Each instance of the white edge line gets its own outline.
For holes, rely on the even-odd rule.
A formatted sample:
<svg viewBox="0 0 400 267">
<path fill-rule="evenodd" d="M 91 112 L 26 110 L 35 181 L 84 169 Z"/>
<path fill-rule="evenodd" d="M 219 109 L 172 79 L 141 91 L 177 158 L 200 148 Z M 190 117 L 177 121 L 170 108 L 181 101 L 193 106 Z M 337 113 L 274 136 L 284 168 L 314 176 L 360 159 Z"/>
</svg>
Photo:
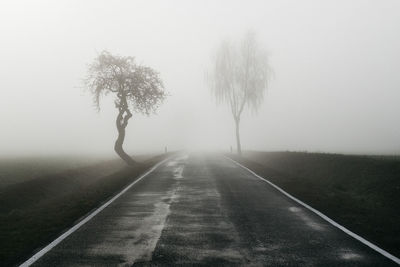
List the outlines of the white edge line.
<svg viewBox="0 0 400 267">
<path fill-rule="evenodd" d="M 319 216 L 323 219 L 352 237 L 364 244 L 391 260 L 400 265 L 400 259 L 383 249 L 379 248 L 379 247 L 360 236 L 354 233 L 338 223 L 333 220 L 319 211 L 313 208 L 285 191 L 278 186 L 274 184 L 266 179 L 260 176 L 253 171 L 239 163 L 227 156 L 223 156 L 249 172 L 261 180 L 267 183 L 282 193 L 289 198 L 293 200 L 314 213 Z"/>
<path fill-rule="evenodd" d="M 77 230 L 82 226 L 89 221 L 108 206 L 122 195 L 137 183 L 151 173 L 162 164 L 169 160 L 172 157 L 169 157 L 156 164 L 149 170 L 143 174 L 137 179 L 127 186 L 121 191 L 108 201 L 91 213 L 86 217 L 67 231 L 65 232 L 45 247 L 35 254 L 30 258 L 20 265 L 20 267 L 26 267 L 31 265 L 44 255 L 61 242 L 67 237 Z"/>
</svg>

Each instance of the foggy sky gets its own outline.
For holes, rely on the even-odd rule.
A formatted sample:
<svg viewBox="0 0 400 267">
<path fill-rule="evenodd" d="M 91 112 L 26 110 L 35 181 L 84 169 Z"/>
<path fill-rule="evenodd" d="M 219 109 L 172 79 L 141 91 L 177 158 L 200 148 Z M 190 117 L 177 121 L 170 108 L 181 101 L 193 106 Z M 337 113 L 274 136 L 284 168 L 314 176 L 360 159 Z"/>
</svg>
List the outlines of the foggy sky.
<svg viewBox="0 0 400 267">
<path fill-rule="evenodd" d="M 165 149 L 218 149 L 228 150 L 230 145 L 235 146 L 233 120 L 228 106 L 217 106 L 204 79 L 204 72 L 210 68 L 212 55 L 219 43 L 226 38 L 238 39 L 249 29 L 257 33 L 258 39 L 268 51 L 271 66 L 274 70 L 274 78 L 270 84 L 265 101 L 258 114 L 245 113 L 242 118 L 241 131 L 243 150 L 283 150 L 358 153 L 400 153 L 400 1 L 318 1 L 182 1 L 0 1 L 0 155 L 21 154 L 82 153 L 113 153 L 113 145 L 117 134 L 114 121 L 117 113 L 110 95 L 102 100 L 102 109 L 98 114 L 93 105 L 91 95 L 82 89 L 81 79 L 85 77 L 87 64 L 104 48 L 114 54 L 134 56 L 136 60 L 159 71 L 170 96 L 154 116 L 135 115 L 129 122 L 125 146 L 128 153 L 156 152 Z"/>
</svg>

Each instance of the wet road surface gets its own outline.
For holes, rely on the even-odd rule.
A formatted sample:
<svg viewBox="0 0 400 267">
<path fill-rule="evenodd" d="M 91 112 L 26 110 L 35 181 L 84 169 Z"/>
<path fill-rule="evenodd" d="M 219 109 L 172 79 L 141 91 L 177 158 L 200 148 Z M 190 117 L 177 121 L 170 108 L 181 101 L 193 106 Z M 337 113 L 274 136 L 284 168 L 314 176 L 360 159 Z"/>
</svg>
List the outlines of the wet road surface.
<svg viewBox="0 0 400 267">
<path fill-rule="evenodd" d="M 215 266 L 392 266 L 398 265 L 339 230 L 319 217 L 288 198 L 269 185 L 222 156 L 193 154 L 175 156 L 163 164 L 84 225 L 34 263 L 34 266 L 171 266 L 182 265 Z"/>
</svg>

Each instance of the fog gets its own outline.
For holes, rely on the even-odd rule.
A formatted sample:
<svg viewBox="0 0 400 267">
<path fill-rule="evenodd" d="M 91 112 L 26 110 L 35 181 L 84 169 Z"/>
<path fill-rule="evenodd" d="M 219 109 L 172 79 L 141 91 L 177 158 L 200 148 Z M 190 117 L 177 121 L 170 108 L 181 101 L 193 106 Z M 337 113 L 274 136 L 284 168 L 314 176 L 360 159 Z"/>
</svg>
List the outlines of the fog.
<svg viewBox="0 0 400 267">
<path fill-rule="evenodd" d="M 86 76 L 87 65 L 104 49 L 118 55 L 134 56 L 136 60 L 159 71 L 166 89 L 170 95 L 155 115 L 149 117 L 135 114 L 129 122 L 125 146 L 127 153 L 163 152 L 166 145 L 169 150 L 187 149 L 200 150 L 228 150 L 230 146 L 235 147 L 234 124 L 228 105 L 217 105 L 203 76 L 212 63 L 212 56 L 220 42 L 227 38 L 238 39 L 249 29 L 256 33 L 259 41 L 268 52 L 270 64 L 274 71 L 264 102 L 258 113 L 245 112 L 241 121 L 241 137 L 244 150 L 279 150 L 351 153 L 400 154 L 400 1 L 388 1 L 195 1 L 10 1 L 0 2 L 0 155 L 41 154 L 112 154 L 116 136 L 115 119 L 117 113 L 111 95 L 102 99 L 100 113 L 95 110 L 90 93 L 82 88 L 82 78 Z"/>
</svg>

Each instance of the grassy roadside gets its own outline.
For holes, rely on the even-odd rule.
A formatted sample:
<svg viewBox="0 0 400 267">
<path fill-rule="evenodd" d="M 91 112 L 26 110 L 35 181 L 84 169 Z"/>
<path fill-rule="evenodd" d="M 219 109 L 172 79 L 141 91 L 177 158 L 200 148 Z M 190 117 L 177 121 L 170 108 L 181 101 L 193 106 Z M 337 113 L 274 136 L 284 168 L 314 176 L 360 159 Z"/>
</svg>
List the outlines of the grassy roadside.
<svg viewBox="0 0 400 267">
<path fill-rule="evenodd" d="M 41 177 L 68 170 L 81 168 L 86 166 L 90 166 L 106 160 L 104 158 L 85 156 L 35 156 L 6 157 L 2 156 L 0 159 L 0 192 L 5 188 L 11 185 Z M 115 164 L 111 164 L 112 165 L 118 165 L 119 169 L 123 164 L 123 162 L 114 160 Z M 110 165 L 110 163 L 110 159 L 107 159 L 107 165 Z"/>
<path fill-rule="evenodd" d="M 245 152 L 242 157 L 234 155 L 229 156 L 282 188 L 286 191 L 332 218 L 352 231 L 383 248 L 398 257 L 400 256 L 400 215 L 399 211 L 400 203 L 400 157 L 378 157 L 312 153 L 286 152 Z"/>
<path fill-rule="evenodd" d="M 166 157 L 166 155 L 161 155 L 146 160 L 134 167 L 122 167 L 110 174 L 100 175 L 97 170 L 107 168 L 107 163 L 103 161 L 101 169 L 98 164 L 90 167 L 79 168 L 41 177 L 16 184 L 8 187 L 0 192 L 0 265 L 9 266 L 21 262 L 34 253 L 37 249 L 46 245 L 66 229 L 70 227 L 83 216 L 117 193 L 125 186 L 137 178 L 152 166 Z M 114 165 L 110 162 L 110 166 Z"/>
</svg>

